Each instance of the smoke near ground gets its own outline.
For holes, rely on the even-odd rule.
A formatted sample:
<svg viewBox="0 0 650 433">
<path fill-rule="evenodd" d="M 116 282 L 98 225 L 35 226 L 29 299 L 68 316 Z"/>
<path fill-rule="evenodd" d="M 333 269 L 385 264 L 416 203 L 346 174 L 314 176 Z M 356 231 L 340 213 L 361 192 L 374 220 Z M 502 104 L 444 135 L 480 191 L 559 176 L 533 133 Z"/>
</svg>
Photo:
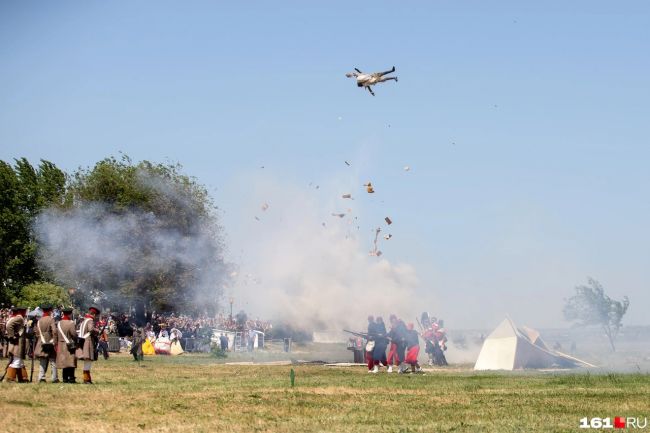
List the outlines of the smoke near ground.
<svg viewBox="0 0 650 433">
<path fill-rule="evenodd" d="M 227 273 L 223 258 L 223 247 L 219 237 L 219 228 L 213 219 L 200 210 L 188 195 L 167 179 L 139 172 L 138 181 L 152 196 L 149 208 L 169 210 L 163 214 L 137 207 L 116 211 L 115 207 L 106 203 L 78 200 L 72 209 L 48 208 L 38 216 L 33 226 L 39 245 L 39 262 L 62 283 L 85 291 L 98 290 L 106 294 L 109 302 L 118 300 L 125 295 L 158 301 L 159 306 L 175 302 L 177 308 L 214 304 L 220 294 L 220 289 Z"/>
<path fill-rule="evenodd" d="M 387 253 L 379 257 L 368 255 L 373 248 L 373 230 L 380 226 L 387 232 L 386 224 L 383 219 L 371 220 L 364 214 L 362 188 L 356 200 L 342 199 L 342 194 L 363 183 L 357 180 L 326 185 L 297 185 L 266 176 L 259 182 L 247 205 L 237 211 L 230 221 L 237 221 L 240 228 L 229 232 L 235 252 L 238 248 L 240 256 L 235 260 L 241 265 L 232 288 L 227 289 L 235 298 L 235 310 L 239 305 L 256 315 L 275 318 L 317 331 L 336 331 L 365 328 L 367 314 L 382 315 L 387 323 L 389 314 L 396 313 L 406 318 L 419 314 L 417 302 L 423 300 L 415 295 L 419 282 L 416 269 L 409 264 L 392 259 Z M 390 244 L 380 242 L 379 249 L 390 249 Z"/>
</svg>

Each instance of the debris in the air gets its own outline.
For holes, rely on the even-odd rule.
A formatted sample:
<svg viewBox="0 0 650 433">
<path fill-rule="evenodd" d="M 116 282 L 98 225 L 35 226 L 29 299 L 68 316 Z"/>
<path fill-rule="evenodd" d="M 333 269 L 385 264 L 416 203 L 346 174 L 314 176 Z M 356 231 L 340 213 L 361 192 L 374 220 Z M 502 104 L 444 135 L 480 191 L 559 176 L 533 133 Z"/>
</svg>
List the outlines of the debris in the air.
<svg viewBox="0 0 650 433">
<path fill-rule="evenodd" d="M 355 77 L 356 81 L 358 87 L 365 87 L 369 91 L 372 96 L 376 96 L 370 86 L 383 82 L 391 80 L 398 81 L 398 77 L 385 77 L 385 75 L 395 72 L 395 68 L 393 65 L 392 69 L 387 71 L 374 73 L 363 73 L 358 68 L 354 68 L 355 72 L 346 73 L 346 77 L 350 78 Z"/>
<path fill-rule="evenodd" d="M 348 166 L 352 165 L 346 160 L 347 161 L 344 161 L 347 166 Z"/>
<path fill-rule="evenodd" d="M 263 203 L 261 207 L 262 211 L 266 211 L 269 207 L 268 203 Z"/>
<path fill-rule="evenodd" d="M 392 234 L 386 234 L 385 236 L 384 234 L 384 239 L 387 240 L 388 240 L 392 238 Z"/>
<path fill-rule="evenodd" d="M 343 218 L 345 215 L 345 213 L 333 213 L 330 215 L 335 216 L 341 218 Z"/>
<path fill-rule="evenodd" d="M 408 165 L 404 167 L 404 171 L 410 171 L 410 165 L 409 167 Z"/>
<path fill-rule="evenodd" d="M 378 227 L 375 231 L 375 237 L 373 242 L 374 248 L 370 251 L 369 255 L 375 256 L 379 256 L 382 254 L 381 253 L 378 249 L 377 243 L 379 235 L 381 231 L 381 227 Z"/>
<path fill-rule="evenodd" d="M 366 187 L 368 193 L 373 193 L 375 192 L 373 187 L 370 181 L 366 184 L 363 185 Z"/>
<path fill-rule="evenodd" d="M 257 216 L 253 217 L 256 219 L 254 220 L 260 221 L 260 220 Z"/>
<path fill-rule="evenodd" d="M 322 222 L 322 226 L 325 227 L 326 227 L 326 223 L 324 222 Z"/>
<path fill-rule="evenodd" d="M 339 121 L 343 120 L 343 118 L 344 117 L 340 116 L 338 118 Z"/>
<path fill-rule="evenodd" d="M 345 193 L 347 194 L 343 194 L 342 197 L 344 199 L 352 199 L 352 195 L 349 193 Z"/>
<path fill-rule="evenodd" d="M 392 223 L 392 220 L 388 217 L 385 217 L 385 222 L 389 225 L 393 224 Z"/>
</svg>

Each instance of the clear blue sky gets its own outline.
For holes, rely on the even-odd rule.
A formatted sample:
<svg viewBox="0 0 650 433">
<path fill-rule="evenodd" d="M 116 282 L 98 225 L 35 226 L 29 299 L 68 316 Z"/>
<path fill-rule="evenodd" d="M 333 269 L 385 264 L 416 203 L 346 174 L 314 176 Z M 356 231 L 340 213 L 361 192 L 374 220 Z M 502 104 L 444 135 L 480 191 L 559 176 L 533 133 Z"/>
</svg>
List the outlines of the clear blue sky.
<svg viewBox="0 0 650 433">
<path fill-rule="evenodd" d="M 236 233 L 244 229 L 236 211 L 249 188 L 241 180 L 264 164 L 267 175 L 299 186 L 345 176 L 344 160 L 352 161 L 358 179 L 372 179 L 381 195 L 365 206 L 368 218 L 392 215 L 395 237 L 386 252 L 389 260 L 415 265 L 424 291 L 431 291 L 451 319 L 468 326 L 496 324 L 506 313 L 533 326 L 560 325 L 562 299 L 589 275 L 600 280 L 614 297 L 631 296 L 628 324 L 649 324 L 645 310 L 650 303 L 650 121 L 650 3 L 644 1 L 496 2 L 462 1 L 414 2 L 277 2 L 149 1 L 127 2 L 83 1 L 34 2 L 5 0 L 0 3 L 0 158 L 47 159 L 69 171 L 122 151 L 136 160 L 177 161 L 212 190 L 224 214 L 225 229 Z M 377 86 L 374 99 L 343 75 L 354 67 L 369 71 L 387 69 L 395 64 L 400 81 Z"/>
</svg>

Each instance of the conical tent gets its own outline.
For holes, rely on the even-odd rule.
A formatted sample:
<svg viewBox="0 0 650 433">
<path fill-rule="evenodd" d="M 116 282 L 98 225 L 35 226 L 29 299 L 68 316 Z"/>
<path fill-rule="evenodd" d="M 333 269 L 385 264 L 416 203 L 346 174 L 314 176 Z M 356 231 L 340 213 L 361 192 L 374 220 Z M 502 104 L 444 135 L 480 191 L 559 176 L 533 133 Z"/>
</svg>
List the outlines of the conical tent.
<svg viewBox="0 0 650 433">
<path fill-rule="evenodd" d="M 509 370 L 529 368 L 576 367 L 580 361 L 549 350 L 539 336 L 538 332 L 529 328 L 518 330 L 510 319 L 505 319 L 487 338 L 484 342 L 475 365 L 474 370 Z"/>
</svg>

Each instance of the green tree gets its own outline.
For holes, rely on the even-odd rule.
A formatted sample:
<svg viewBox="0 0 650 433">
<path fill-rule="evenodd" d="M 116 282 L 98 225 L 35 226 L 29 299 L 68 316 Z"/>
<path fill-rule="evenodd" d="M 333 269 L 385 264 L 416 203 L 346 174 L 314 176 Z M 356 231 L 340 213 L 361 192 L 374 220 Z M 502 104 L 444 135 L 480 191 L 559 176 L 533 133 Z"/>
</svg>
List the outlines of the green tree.
<svg viewBox="0 0 650 433">
<path fill-rule="evenodd" d="M 145 160 L 135 164 L 126 156 L 120 159 L 111 157 L 101 161 L 91 168 L 77 170 L 69 185 L 70 200 L 65 202 L 62 211 L 46 212 L 39 217 L 39 228 L 41 235 L 41 262 L 57 276 L 57 280 L 67 286 L 79 288 L 87 298 L 96 302 L 114 305 L 119 302 L 136 307 L 137 316 L 143 319 L 145 305 L 160 311 L 186 311 L 211 310 L 215 308 L 226 273 L 220 227 L 213 204 L 205 188 L 194 179 L 182 173 L 180 165 L 151 163 Z"/>
<path fill-rule="evenodd" d="M 605 294 L 604 289 L 600 283 L 594 279 L 589 277 L 587 286 L 581 285 L 575 288 L 576 294 L 567 300 L 563 311 L 566 320 L 576 322 L 576 326 L 588 326 L 593 325 L 602 327 L 610 343 L 612 351 L 615 351 L 614 341 L 622 325 L 622 318 L 626 312 L 629 306 L 629 300 L 627 296 L 623 296 L 623 301 L 617 301 L 612 299 Z"/>
<path fill-rule="evenodd" d="M 35 281 L 47 278 L 39 269 L 36 262 L 36 245 L 31 227 L 34 219 L 43 207 L 64 204 L 65 199 L 66 174 L 50 162 L 42 160 L 37 169 L 32 166 L 26 158 L 16 159 L 13 168 L 8 162 L 0 161 L 0 301 L 7 302 L 16 297 L 21 287 Z"/>
<path fill-rule="evenodd" d="M 49 304 L 55 306 L 68 306 L 71 304 L 71 300 L 67 290 L 64 288 L 51 283 L 43 282 L 36 282 L 23 287 L 20 292 L 18 298 L 15 299 L 14 304 L 25 306 L 32 308 L 45 304 Z"/>
</svg>

